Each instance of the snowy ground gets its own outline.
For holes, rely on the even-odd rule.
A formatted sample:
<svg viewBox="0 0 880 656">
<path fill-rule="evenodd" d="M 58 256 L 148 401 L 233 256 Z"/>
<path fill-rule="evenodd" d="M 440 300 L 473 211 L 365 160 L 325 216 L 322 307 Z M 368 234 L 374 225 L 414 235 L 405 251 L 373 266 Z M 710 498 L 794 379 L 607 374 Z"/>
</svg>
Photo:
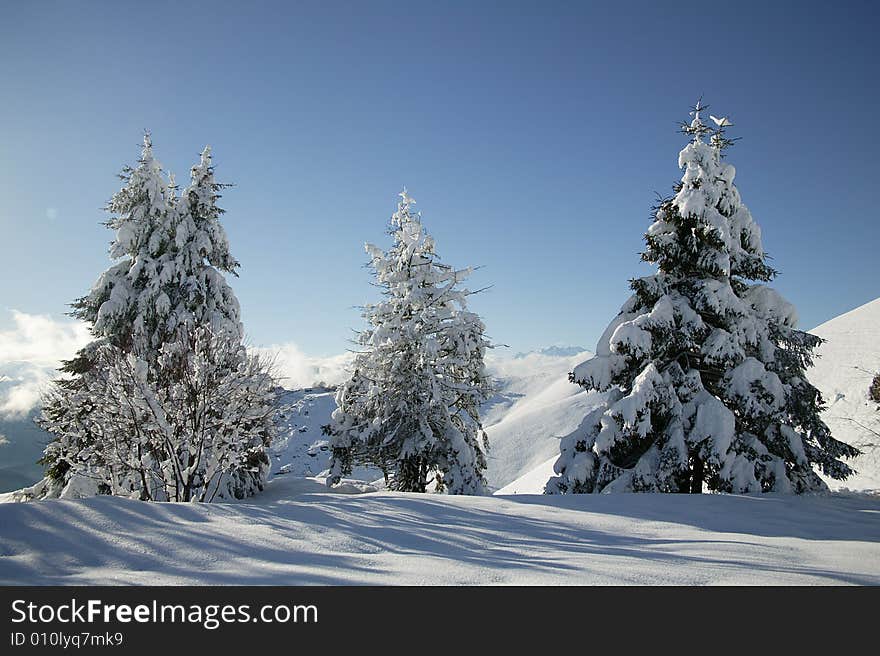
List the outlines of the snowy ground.
<svg viewBox="0 0 880 656">
<path fill-rule="evenodd" d="M 782 585 L 847 584 L 880 585 L 880 498 L 852 495 L 806 497 L 701 495 L 622 495 L 462 497 L 392 493 L 333 494 L 316 480 L 279 477 L 259 496 L 239 504 L 158 504 L 106 497 L 77 501 L 50 501 L 0 505 L 0 584 L 403 584 L 407 585 L 484 584 L 707 584 Z"/>
</svg>

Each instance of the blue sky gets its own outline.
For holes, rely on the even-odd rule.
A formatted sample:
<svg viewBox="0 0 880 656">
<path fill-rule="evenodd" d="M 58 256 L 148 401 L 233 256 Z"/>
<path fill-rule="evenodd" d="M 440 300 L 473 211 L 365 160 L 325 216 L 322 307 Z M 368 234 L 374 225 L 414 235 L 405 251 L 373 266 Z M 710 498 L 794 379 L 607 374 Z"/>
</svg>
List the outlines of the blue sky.
<svg viewBox="0 0 880 656">
<path fill-rule="evenodd" d="M 309 354 L 326 355 L 342 351 L 361 322 L 356 306 L 374 298 L 362 242 L 388 243 L 384 229 L 402 185 L 409 187 L 444 260 L 457 266 L 480 265 L 471 287 L 494 286 L 471 301 L 496 341 L 521 350 L 558 343 L 593 346 L 628 294 L 627 279 L 651 272 L 638 258 L 653 202 L 680 176 L 675 160 L 684 142 L 676 127 L 700 94 L 716 113 L 731 116 L 741 140 L 730 152 L 741 194 L 763 230 L 765 248 L 782 274 L 773 285 L 797 306 L 806 329 L 878 296 L 877 113 L 877 8 L 869 2 L 834 3 L 340 2 L 252 3 L 6 2 L 0 21 L 0 308 L 60 316 L 108 265 L 104 204 L 119 186 L 118 171 L 137 159 L 142 131 L 151 130 L 157 158 L 184 183 L 204 144 L 212 144 L 218 180 L 235 183 L 222 200 L 233 253 L 242 262 L 241 277 L 233 281 L 251 342 L 265 345 L 293 341 Z"/>
</svg>

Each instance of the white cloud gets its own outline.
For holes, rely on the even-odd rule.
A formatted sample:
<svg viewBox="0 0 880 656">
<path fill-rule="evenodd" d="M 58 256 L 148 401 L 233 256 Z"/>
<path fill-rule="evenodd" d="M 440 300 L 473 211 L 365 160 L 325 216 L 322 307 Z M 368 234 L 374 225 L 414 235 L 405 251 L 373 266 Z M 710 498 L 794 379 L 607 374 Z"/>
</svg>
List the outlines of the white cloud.
<svg viewBox="0 0 880 656">
<path fill-rule="evenodd" d="M 35 315 L 11 310 L 14 326 L 11 330 L 0 331 L 0 364 L 24 362 L 39 366 L 54 367 L 62 360 L 72 357 L 78 349 L 85 345 L 91 339 L 86 323 L 69 320 L 57 320 L 48 315 Z"/>
<path fill-rule="evenodd" d="M 0 446 L 3 446 L 9 444 L 9 441 L 5 435 L 1 434 L 0 435 Z"/>
<path fill-rule="evenodd" d="M 265 347 L 251 347 L 251 352 L 267 356 L 274 361 L 276 374 L 281 377 L 281 384 L 288 389 L 295 389 L 312 386 L 320 382 L 329 385 L 340 385 L 349 377 L 355 353 L 349 352 L 327 357 L 316 357 L 305 354 L 294 341 L 282 344 Z M 486 357 L 486 367 L 491 376 L 501 378 L 525 378 L 535 374 L 564 376 L 576 365 L 589 358 L 592 354 L 586 351 L 575 356 L 561 356 L 530 353 L 525 356 L 516 357 L 506 352 L 489 351 Z"/>
<path fill-rule="evenodd" d="M 272 360 L 277 374 L 281 379 L 281 383 L 285 388 L 294 389 L 313 386 L 317 383 L 323 383 L 327 385 L 338 385 L 345 381 L 350 373 L 350 365 L 354 357 L 354 353 L 344 353 L 327 357 L 318 357 L 306 355 L 293 341 L 282 344 L 265 347 L 250 348 L 252 352 L 264 355 Z"/>
<path fill-rule="evenodd" d="M 38 405 L 42 394 L 51 380 L 58 376 L 57 368 L 62 360 L 69 359 L 92 338 L 85 323 L 68 320 L 60 320 L 47 315 L 36 315 L 12 310 L 13 327 L 7 330 L 0 330 L 0 418 L 21 418 Z M 354 357 L 351 352 L 328 357 L 316 357 L 305 354 L 293 341 L 282 344 L 250 349 L 272 359 L 283 386 L 293 389 L 312 386 L 320 382 L 330 385 L 342 384 L 349 374 L 349 365 Z"/>
<path fill-rule="evenodd" d="M 488 353 L 485 359 L 487 369 L 490 374 L 499 378 L 524 378 L 538 372 L 564 376 L 576 366 L 593 355 L 587 351 L 571 356 L 550 355 L 534 352 L 518 357 L 493 351 Z"/>
<path fill-rule="evenodd" d="M 0 393 L 0 418 L 14 419 L 24 417 L 32 409 L 38 405 L 43 391 L 53 376 L 51 371 L 36 370 L 32 372 L 28 372 L 26 376 L 14 381 L 13 386 Z"/>
<path fill-rule="evenodd" d="M 61 361 L 70 358 L 92 338 L 85 323 L 54 318 L 48 315 L 35 315 L 12 310 L 13 328 L 0 331 L 0 417 L 20 418 L 37 406 L 48 383 L 58 375 L 57 368 Z M 284 387 L 294 389 L 313 386 L 317 383 L 336 385 L 343 383 L 350 375 L 354 354 L 349 352 L 327 357 L 318 357 L 305 354 L 294 341 L 276 345 L 250 348 L 252 352 L 264 355 L 271 359 Z M 544 372 L 550 371 L 563 375 L 587 356 L 558 357 L 534 353 L 518 358 L 491 351 L 486 357 L 487 367 L 492 375 L 499 377 L 518 377 L 539 371 Z"/>
<path fill-rule="evenodd" d="M 13 328 L 0 332 L 0 418 L 19 418 L 25 415 L 38 404 L 42 393 L 49 381 L 57 376 L 57 368 L 61 360 L 70 358 L 91 339 L 85 323 L 68 320 L 58 320 L 46 315 L 34 315 L 12 310 Z"/>
</svg>

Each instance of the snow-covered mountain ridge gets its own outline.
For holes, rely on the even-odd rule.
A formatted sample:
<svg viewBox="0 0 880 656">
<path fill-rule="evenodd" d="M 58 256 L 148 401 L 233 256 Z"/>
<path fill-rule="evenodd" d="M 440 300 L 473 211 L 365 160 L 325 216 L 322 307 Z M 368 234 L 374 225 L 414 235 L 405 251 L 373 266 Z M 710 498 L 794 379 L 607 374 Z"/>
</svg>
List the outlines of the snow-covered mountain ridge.
<svg viewBox="0 0 880 656">
<path fill-rule="evenodd" d="M 532 469 L 558 451 L 558 439 L 575 428 L 585 413 L 596 401 L 596 395 L 590 395 L 568 381 L 567 374 L 575 365 L 591 356 L 589 352 L 563 357 L 534 352 L 519 358 L 492 359 L 489 366 L 497 392 L 482 408 L 483 424 L 489 438 L 487 478 L 491 491 L 500 488 Z M 335 407 L 335 388 L 316 387 L 282 393 L 280 401 L 285 407 L 281 422 L 280 435 L 272 449 L 273 475 L 323 476 L 329 465 L 328 438 L 321 432 Z M 353 473 L 352 478 L 374 482 L 380 475 L 377 470 L 362 469 Z"/>
</svg>

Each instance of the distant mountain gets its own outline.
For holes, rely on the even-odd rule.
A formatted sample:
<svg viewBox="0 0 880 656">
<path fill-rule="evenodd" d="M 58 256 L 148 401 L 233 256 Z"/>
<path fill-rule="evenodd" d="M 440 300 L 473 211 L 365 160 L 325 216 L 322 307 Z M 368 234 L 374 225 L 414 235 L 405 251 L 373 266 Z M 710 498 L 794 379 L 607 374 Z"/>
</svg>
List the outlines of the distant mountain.
<svg viewBox="0 0 880 656">
<path fill-rule="evenodd" d="M 554 345 L 542 349 L 525 352 L 519 352 L 513 357 L 516 359 L 522 359 L 532 354 L 536 354 L 555 357 L 571 357 L 587 351 L 586 348 L 578 346 L 566 346 Z"/>
<path fill-rule="evenodd" d="M 335 388 L 319 387 L 283 391 L 278 402 L 285 408 L 279 418 L 279 432 L 271 448 L 272 476 L 289 476 L 293 478 L 312 477 L 323 475 L 329 470 L 330 454 L 328 438 L 322 431 L 322 427 L 329 423 L 332 412 L 336 409 Z M 380 471 L 367 468 L 356 468 L 351 477 L 358 480 L 373 481 L 383 477 Z"/>
<path fill-rule="evenodd" d="M 487 367 L 495 383 L 496 393 L 482 406 L 481 417 L 489 439 L 488 465 L 486 475 L 490 491 L 503 487 L 558 452 L 558 439 L 576 428 L 588 410 L 599 401 L 602 395 L 590 394 L 568 381 L 567 374 L 578 364 L 593 354 L 572 346 L 575 356 L 563 356 L 536 352 L 521 358 L 490 358 Z M 279 438 L 273 447 L 273 476 L 288 475 L 295 477 L 324 475 L 329 465 L 328 437 L 321 433 L 321 426 L 329 422 L 330 415 L 336 407 L 334 390 L 317 387 L 283 393 L 282 400 L 286 407 Z M 375 481 L 382 476 L 377 470 L 363 469 L 352 473 L 352 479 Z"/>
<path fill-rule="evenodd" d="M 0 414 L 0 465 L 0 493 L 17 489 L 32 484 L 42 476 L 42 468 L 35 463 L 41 456 L 44 448 L 53 437 L 35 425 L 33 420 L 39 411 L 36 407 L 25 412 L 9 411 Z M 42 368 L 27 363 L 9 362 L 3 364 L 3 368 L 0 372 L 0 401 L 14 399 L 21 408 L 28 408 L 31 399 L 37 400 L 42 381 L 48 380 L 50 373 L 44 372 Z"/>
<path fill-rule="evenodd" d="M 544 358 L 537 362 L 527 359 L 520 361 L 533 365 L 527 368 L 509 370 L 495 376 L 499 386 L 498 394 L 483 409 L 483 423 L 489 439 L 488 466 L 486 475 L 490 491 L 502 488 L 559 453 L 559 439 L 576 429 L 586 414 L 604 398 L 604 394 L 586 391 L 568 380 L 568 372 L 589 357 L 590 353 L 582 353 L 573 357 Z"/>
<path fill-rule="evenodd" d="M 0 440 L 0 493 L 14 490 L 31 485 L 42 477 L 42 467 L 36 463 L 52 436 L 34 424 L 33 418 L 38 414 L 36 409 L 21 418 L 9 419 L 0 418 L 0 433 L 6 440 Z"/>
</svg>

